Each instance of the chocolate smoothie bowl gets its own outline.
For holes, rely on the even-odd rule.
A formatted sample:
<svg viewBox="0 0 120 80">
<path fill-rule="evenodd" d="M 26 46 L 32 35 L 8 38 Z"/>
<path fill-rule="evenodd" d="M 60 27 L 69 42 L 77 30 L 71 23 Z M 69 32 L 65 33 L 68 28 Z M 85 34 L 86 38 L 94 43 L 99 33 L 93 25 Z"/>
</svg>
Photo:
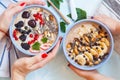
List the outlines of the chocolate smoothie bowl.
<svg viewBox="0 0 120 80">
<path fill-rule="evenodd" d="M 112 35 L 110 31 L 107 27 L 107 26 L 98 21 L 89 19 L 85 19 L 87 20 L 82 20 L 78 22 L 71 27 L 66 34 L 64 38 L 63 47 L 64 52 L 65 56 L 70 63 L 74 66 L 80 69 L 87 70 L 91 70 L 96 69 L 101 66 L 106 62 L 107 62 L 111 55 L 113 50 L 114 42 L 113 44 L 113 39 Z"/>
</svg>

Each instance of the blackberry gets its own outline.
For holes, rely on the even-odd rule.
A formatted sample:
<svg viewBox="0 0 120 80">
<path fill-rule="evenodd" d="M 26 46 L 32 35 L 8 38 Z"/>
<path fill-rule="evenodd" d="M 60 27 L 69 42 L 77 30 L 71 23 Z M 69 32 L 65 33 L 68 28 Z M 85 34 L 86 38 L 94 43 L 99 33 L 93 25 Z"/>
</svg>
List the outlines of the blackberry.
<svg viewBox="0 0 120 80">
<path fill-rule="evenodd" d="M 24 22 L 22 21 L 20 21 L 16 24 L 15 25 L 16 28 L 20 28 L 24 26 Z"/>
<path fill-rule="evenodd" d="M 21 41 L 25 41 L 26 40 L 26 36 L 24 34 L 19 37 L 19 38 Z"/>
<path fill-rule="evenodd" d="M 36 21 L 33 19 L 32 19 L 28 21 L 28 25 L 33 28 L 37 27 L 36 26 Z"/>
<path fill-rule="evenodd" d="M 30 45 L 27 43 L 21 43 L 21 47 L 26 50 L 29 50 L 30 49 Z"/>
<path fill-rule="evenodd" d="M 24 11 L 22 14 L 22 18 L 29 18 L 30 17 L 30 13 L 28 11 Z"/>
</svg>

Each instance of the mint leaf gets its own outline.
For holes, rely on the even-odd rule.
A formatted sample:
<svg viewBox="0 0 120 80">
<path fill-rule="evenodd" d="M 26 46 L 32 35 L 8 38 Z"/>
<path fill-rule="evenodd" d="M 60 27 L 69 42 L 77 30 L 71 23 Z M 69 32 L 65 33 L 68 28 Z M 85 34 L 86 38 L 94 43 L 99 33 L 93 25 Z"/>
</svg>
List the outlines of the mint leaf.
<svg viewBox="0 0 120 80">
<path fill-rule="evenodd" d="M 67 16 L 72 19 L 71 14 L 68 14 Z"/>
<path fill-rule="evenodd" d="M 32 47 L 33 50 L 40 50 L 40 44 L 41 43 L 37 42 L 33 44 Z"/>
<path fill-rule="evenodd" d="M 64 1 L 62 0 L 51 0 L 52 3 L 59 9 L 60 9 L 60 3 Z M 50 5 L 49 2 L 47 2 L 49 8 Z"/>
<path fill-rule="evenodd" d="M 76 21 L 74 22 L 81 20 L 82 19 L 86 19 L 87 18 L 87 14 L 86 11 L 83 10 L 79 8 L 76 8 L 77 15 L 78 17 Z M 71 14 L 68 14 L 67 16 L 72 19 Z"/>
<path fill-rule="evenodd" d="M 57 0 L 51 0 L 55 6 L 59 9 L 60 9 L 60 2 Z"/>
<path fill-rule="evenodd" d="M 87 15 L 86 16 L 86 11 L 83 10 L 79 8 L 76 8 L 77 13 L 78 17 L 79 18 L 75 21 L 78 21 L 82 19 L 86 19 Z"/>
<path fill-rule="evenodd" d="M 50 4 L 47 0 L 47 4 L 49 8 L 50 6 Z"/>
<path fill-rule="evenodd" d="M 60 22 L 60 27 L 62 32 L 65 33 L 66 31 L 66 23 L 64 22 Z"/>
<path fill-rule="evenodd" d="M 40 40 L 44 43 L 47 43 L 48 38 L 45 37 Z"/>
</svg>

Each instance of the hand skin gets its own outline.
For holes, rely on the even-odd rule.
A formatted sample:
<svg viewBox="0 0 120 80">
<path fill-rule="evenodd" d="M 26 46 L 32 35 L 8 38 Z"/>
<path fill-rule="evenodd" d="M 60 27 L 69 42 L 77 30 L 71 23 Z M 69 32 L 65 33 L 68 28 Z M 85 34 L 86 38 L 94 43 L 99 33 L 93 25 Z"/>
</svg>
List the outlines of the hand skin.
<svg viewBox="0 0 120 80">
<path fill-rule="evenodd" d="M 41 55 L 43 54 L 39 54 L 33 57 L 25 57 L 18 60 L 13 64 L 12 69 L 12 78 L 11 76 L 12 80 L 19 80 L 17 79 L 21 80 L 25 80 L 26 75 L 30 72 L 35 70 L 41 68 L 49 62 L 54 58 L 59 48 L 60 44 L 62 40 L 62 37 L 60 37 L 59 40 L 54 48 L 51 52 L 49 52 L 47 57 L 46 58 L 42 58 Z"/>
<path fill-rule="evenodd" d="M 24 9 L 25 6 L 27 5 L 30 5 L 30 4 L 40 4 L 40 5 L 45 5 L 45 3 L 40 0 L 24 0 L 24 1 L 26 4 L 24 6 L 20 6 L 20 4 L 24 2 L 14 3 L 14 4 L 10 4 L 8 7 L 0 16 L 0 41 L 5 36 L 5 33 L 7 34 L 8 33 L 8 30 L 13 17 L 16 13 L 18 13 Z M 4 34 L 3 32 L 5 32 Z M 2 32 L 2 31 L 4 31 Z M 2 31 L 1 30 L 2 30 Z"/>
<path fill-rule="evenodd" d="M 94 16 L 93 19 L 98 20 L 107 25 L 111 31 L 112 33 L 116 35 L 116 34 L 120 34 L 120 21 L 118 21 L 112 18 L 102 14 L 100 15 Z"/>
<path fill-rule="evenodd" d="M 113 80 L 113 79 L 105 76 L 97 72 L 97 70 L 87 71 L 81 70 L 76 68 L 70 64 L 67 66 L 72 69 L 75 73 L 84 78 L 87 80 Z"/>
</svg>

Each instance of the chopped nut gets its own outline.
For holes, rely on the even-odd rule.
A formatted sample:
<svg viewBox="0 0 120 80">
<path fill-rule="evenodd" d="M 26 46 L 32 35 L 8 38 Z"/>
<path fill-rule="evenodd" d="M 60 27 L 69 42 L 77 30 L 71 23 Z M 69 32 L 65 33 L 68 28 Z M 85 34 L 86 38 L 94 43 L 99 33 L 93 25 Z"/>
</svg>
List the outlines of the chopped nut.
<svg viewBox="0 0 120 80">
<path fill-rule="evenodd" d="M 77 40 L 75 43 L 78 47 L 79 43 Z"/>
<path fill-rule="evenodd" d="M 101 36 L 105 36 L 105 34 L 104 33 L 100 33 Z"/>
<path fill-rule="evenodd" d="M 91 62 L 89 62 L 89 66 L 93 66 L 93 63 Z"/>
<path fill-rule="evenodd" d="M 67 45 L 67 48 L 71 48 L 71 44 L 69 42 Z"/>
<path fill-rule="evenodd" d="M 89 38 L 86 36 L 84 37 L 87 42 L 89 42 Z"/>
<path fill-rule="evenodd" d="M 41 8 L 40 7 L 39 12 L 43 12 L 43 9 Z"/>
<path fill-rule="evenodd" d="M 74 52 L 77 56 L 79 53 L 77 49 L 78 48 L 74 48 Z"/>
<path fill-rule="evenodd" d="M 95 61 L 94 63 L 95 65 L 99 64 L 99 61 Z"/>
<path fill-rule="evenodd" d="M 53 15 L 49 15 L 49 19 L 52 21 L 54 21 L 54 16 Z"/>
</svg>

